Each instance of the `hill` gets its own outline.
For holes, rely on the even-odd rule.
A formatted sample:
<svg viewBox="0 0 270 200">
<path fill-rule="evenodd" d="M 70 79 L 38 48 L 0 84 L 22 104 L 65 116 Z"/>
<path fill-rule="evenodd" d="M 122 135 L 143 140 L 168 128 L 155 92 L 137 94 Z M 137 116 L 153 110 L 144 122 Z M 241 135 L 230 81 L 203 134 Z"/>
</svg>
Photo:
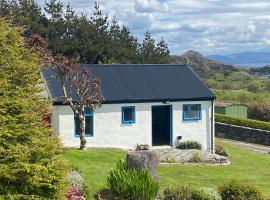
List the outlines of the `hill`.
<svg viewBox="0 0 270 200">
<path fill-rule="evenodd" d="M 231 64 L 257 67 L 261 67 L 270 64 L 270 52 L 242 52 L 240 53 L 231 54 L 225 55 L 212 55 L 206 56 L 210 59 L 216 60 L 224 63 Z"/>
<path fill-rule="evenodd" d="M 198 52 L 196 51 L 190 50 L 179 56 L 175 55 L 171 56 L 171 63 L 174 64 L 183 64 L 185 63 L 185 59 L 187 58 L 187 62 L 191 65 L 194 71 L 203 79 L 208 79 L 212 77 L 213 75 L 218 74 L 222 74 L 225 76 L 227 76 L 234 72 L 239 72 L 243 70 L 235 66 L 226 64 L 216 61 L 210 59 L 204 56 Z"/>
</svg>

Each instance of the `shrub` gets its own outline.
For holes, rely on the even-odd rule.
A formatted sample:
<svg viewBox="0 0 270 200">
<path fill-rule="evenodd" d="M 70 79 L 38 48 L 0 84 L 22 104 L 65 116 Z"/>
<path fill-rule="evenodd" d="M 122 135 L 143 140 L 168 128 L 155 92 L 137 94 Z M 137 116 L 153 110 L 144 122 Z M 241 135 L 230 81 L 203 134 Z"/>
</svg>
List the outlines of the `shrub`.
<svg viewBox="0 0 270 200">
<path fill-rule="evenodd" d="M 116 195 L 123 199 L 149 200 L 154 200 L 157 195 L 159 187 L 157 181 L 153 180 L 151 176 L 149 175 L 148 171 L 144 170 L 129 169 L 127 168 L 127 164 L 124 160 L 120 160 L 117 164 L 116 168 L 110 172 L 110 173 L 107 180 L 108 184 L 108 186 L 111 192 Z"/>
<path fill-rule="evenodd" d="M 178 142 L 176 146 L 176 148 L 181 149 L 196 149 L 201 150 L 202 146 L 201 144 L 195 141 L 187 141 L 183 142 Z"/>
<path fill-rule="evenodd" d="M 263 200 L 262 194 L 261 193 L 258 189 L 251 185 L 245 184 L 240 183 L 235 181 L 231 181 L 227 183 L 226 183 L 219 187 L 219 192 L 222 198 L 222 200 L 233 200 L 237 199 L 258 200 Z"/>
<path fill-rule="evenodd" d="M 236 118 L 227 116 L 220 114 L 215 114 L 215 120 L 218 122 L 230 124 L 235 125 L 247 127 L 259 129 L 265 130 L 269 130 L 270 132 L 270 123 L 266 122 L 259 121 L 248 119 Z"/>
<path fill-rule="evenodd" d="M 201 156 L 199 152 L 195 152 L 191 159 L 189 160 L 192 162 L 196 163 L 201 162 L 202 158 L 201 160 Z"/>
<path fill-rule="evenodd" d="M 49 137 L 51 131 L 43 121 L 44 114 L 49 112 L 49 103 L 43 94 L 43 90 L 40 86 L 41 81 L 39 63 L 36 55 L 24 46 L 24 41 L 21 35 L 22 31 L 13 25 L 8 25 L 4 20 L 0 19 L 0 103 L 0 197 L 4 199 L 63 199 L 65 196 L 65 179 L 66 171 L 63 156 L 63 150 L 59 139 L 55 137 Z"/>
<path fill-rule="evenodd" d="M 72 186 L 67 193 L 66 197 L 67 199 L 68 200 L 84 200 L 84 198 L 82 194 L 81 193 L 80 189 L 78 187 L 74 186 Z"/>
<path fill-rule="evenodd" d="M 178 185 L 180 186 L 172 187 L 168 187 L 164 189 L 161 195 L 161 199 L 164 200 L 207 200 L 206 197 L 205 193 L 201 190 L 195 189 L 191 187 L 188 185 Z"/>
<path fill-rule="evenodd" d="M 214 190 L 216 189 L 210 188 L 202 188 L 202 190 L 204 193 L 207 200 L 222 200 L 221 196 L 219 195 L 218 191 Z"/>
<path fill-rule="evenodd" d="M 217 154 L 223 156 L 228 156 L 228 154 L 224 148 L 222 147 L 224 146 L 219 145 L 215 145 L 215 154 Z"/>
<path fill-rule="evenodd" d="M 72 199 L 77 199 L 75 198 L 77 194 L 78 196 L 77 200 L 78 199 L 84 199 L 82 198 L 89 199 L 90 199 L 90 194 L 88 186 L 84 183 L 84 180 L 81 175 L 78 171 L 72 170 L 67 176 L 67 181 L 70 185 L 69 192 L 68 190 L 66 197 L 70 196 L 70 198 L 71 200 L 73 196 L 71 195 L 73 194 L 75 195 L 74 198 Z"/>
</svg>

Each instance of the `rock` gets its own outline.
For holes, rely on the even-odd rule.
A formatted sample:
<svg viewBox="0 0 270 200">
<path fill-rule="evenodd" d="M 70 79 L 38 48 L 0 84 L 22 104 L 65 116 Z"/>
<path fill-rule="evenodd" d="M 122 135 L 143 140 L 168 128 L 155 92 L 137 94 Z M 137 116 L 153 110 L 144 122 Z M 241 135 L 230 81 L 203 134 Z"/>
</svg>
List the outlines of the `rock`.
<svg viewBox="0 0 270 200">
<path fill-rule="evenodd" d="M 136 149 L 137 151 L 142 150 L 150 150 L 150 149 L 149 145 L 145 144 L 140 144 L 142 145 L 137 145 Z"/>
<path fill-rule="evenodd" d="M 156 153 L 152 151 L 129 151 L 126 158 L 128 168 L 133 169 L 143 169 L 148 171 L 151 176 L 155 179 L 157 179 L 156 170 L 158 163 L 158 157 Z"/>
</svg>

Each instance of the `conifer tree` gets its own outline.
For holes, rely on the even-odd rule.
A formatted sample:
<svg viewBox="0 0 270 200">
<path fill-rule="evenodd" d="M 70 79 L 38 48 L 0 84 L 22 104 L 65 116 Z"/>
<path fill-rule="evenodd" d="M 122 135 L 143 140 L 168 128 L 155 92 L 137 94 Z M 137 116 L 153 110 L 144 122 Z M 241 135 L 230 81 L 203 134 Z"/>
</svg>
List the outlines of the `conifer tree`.
<svg viewBox="0 0 270 200">
<path fill-rule="evenodd" d="M 62 188 L 65 169 L 62 158 L 62 150 L 60 142 L 57 138 L 50 136 L 51 131 L 42 120 L 45 113 L 48 112 L 48 103 L 43 94 L 43 90 L 40 86 L 41 80 L 40 81 L 39 67 L 37 54 L 26 48 L 23 38 L 21 36 L 21 29 L 12 27 L 0 18 L 0 100 L 0 195 L 0 199 L 20 199 L 24 200 L 33 199 L 62 199 L 64 195 L 58 196 Z"/>
</svg>

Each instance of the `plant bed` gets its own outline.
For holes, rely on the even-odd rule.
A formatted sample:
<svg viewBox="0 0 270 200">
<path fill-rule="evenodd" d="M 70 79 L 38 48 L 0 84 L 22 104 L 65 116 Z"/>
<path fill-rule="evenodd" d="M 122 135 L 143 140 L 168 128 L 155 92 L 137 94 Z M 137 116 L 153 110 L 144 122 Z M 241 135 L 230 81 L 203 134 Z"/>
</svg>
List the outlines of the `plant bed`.
<svg viewBox="0 0 270 200">
<path fill-rule="evenodd" d="M 159 158 L 159 162 L 162 163 L 183 163 L 181 164 L 188 163 L 194 163 L 213 164 L 228 164 L 229 162 L 228 158 L 218 155 L 199 150 L 195 149 L 182 149 L 168 148 L 166 149 L 156 149 L 154 150 L 157 154 Z"/>
</svg>

